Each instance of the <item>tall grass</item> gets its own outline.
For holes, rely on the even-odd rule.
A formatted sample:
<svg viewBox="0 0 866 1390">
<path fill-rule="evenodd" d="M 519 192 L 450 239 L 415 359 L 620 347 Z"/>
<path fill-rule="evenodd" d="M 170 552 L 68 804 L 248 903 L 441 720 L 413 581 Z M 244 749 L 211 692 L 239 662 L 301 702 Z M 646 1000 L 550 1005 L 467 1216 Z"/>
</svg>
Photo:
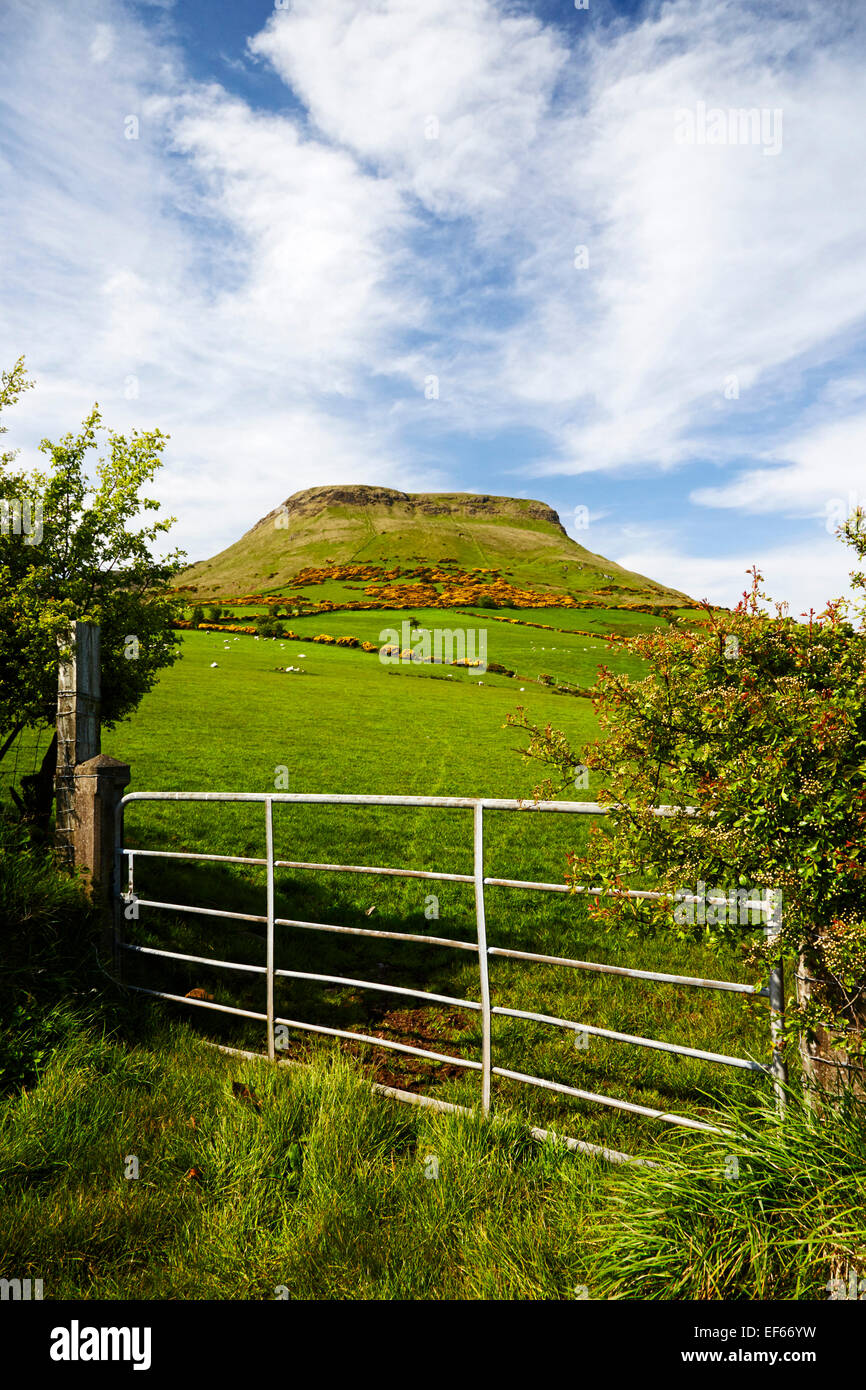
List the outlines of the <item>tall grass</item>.
<svg viewBox="0 0 866 1390">
<path fill-rule="evenodd" d="M 783 1120 L 764 1110 L 731 1111 L 723 1118 L 735 1133 L 690 1139 L 687 1152 L 677 1159 L 666 1153 L 663 1168 L 623 1170 L 616 1175 L 608 1206 L 599 1215 L 591 1279 L 599 1297 L 645 1299 L 828 1299 L 830 1272 L 851 1270 L 862 1294 L 866 1289 L 866 1109 L 851 1098 L 817 1116 L 792 1097 Z"/>
<path fill-rule="evenodd" d="M 417 1111 L 371 1095 L 368 1084 L 348 1060 L 333 1051 L 318 1053 L 307 1068 L 285 1068 L 224 1057 L 179 1025 L 152 1030 L 141 1015 L 147 1045 L 122 1046 L 90 1029 L 53 1054 L 39 1086 L 7 1105 L 0 1125 L 0 1238 L 5 1271 L 44 1280 L 46 1297 L 275 1299 L 365 1299 L 569 1298 L 585 1281 L 586 1233 L 594 1221 L 606 1172 L 554 1143 L 537 1144 L 515 1120 L 494 1121 Z M 132 1154 L 139 1160 L 139 1178 L 124 1177 Z"/>
<path fill-rule="evenodd" d="M 55 1046 L 77 1029 L 82 1021 L 107 1008 L 109 998 L 101 991 L 110 984 L 96 959 L 99 922 L 80 881 L 58 873 L 47 851 L 32 844 L 23 828 L 0 815 L 0 1065 L 0 1091 L 33 1082 Z"/>
</svg>

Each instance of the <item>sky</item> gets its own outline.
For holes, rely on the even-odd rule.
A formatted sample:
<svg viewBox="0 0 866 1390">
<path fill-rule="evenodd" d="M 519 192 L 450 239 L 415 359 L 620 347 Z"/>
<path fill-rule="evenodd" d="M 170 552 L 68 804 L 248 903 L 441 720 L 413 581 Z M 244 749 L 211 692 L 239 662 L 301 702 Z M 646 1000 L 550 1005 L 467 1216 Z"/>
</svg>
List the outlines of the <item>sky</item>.
<svg viewBox="0 0 866 1390">
<path fill-rule="evenodd" d="M 171 436 L 155 493 L 178 522 L 172 533 L 193 561 L 215 554 L 297 489 L 334 483 L 372 483 L 410 491 L 468 491 L 544 499 L 581 545 L 699 598 L 735 604 L 757 563 L 769 593 L 800 614 L 845 591 L 854 556 L 832 533 L 841 517 L 866 500 L 866 128 L 862 115 L 866 9 L 858 0 L 587 0 L 195 0 L 3 0 L 0 4 L 0 367 L 23 355 L 37 384 L 4 420 L 25 467 L 39 462 L 38 441 L 74 431 L 95 401 L 115 430 L 159 428 Z"/>
</svg>

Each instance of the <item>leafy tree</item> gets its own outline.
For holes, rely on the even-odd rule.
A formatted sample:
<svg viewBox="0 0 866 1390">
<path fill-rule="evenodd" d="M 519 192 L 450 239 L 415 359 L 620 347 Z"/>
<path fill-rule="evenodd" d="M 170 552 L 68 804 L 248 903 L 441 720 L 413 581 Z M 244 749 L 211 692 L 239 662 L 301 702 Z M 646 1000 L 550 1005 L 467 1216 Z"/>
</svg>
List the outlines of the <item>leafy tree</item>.
<svg viewBox="0 0 866 1390">
<path fill-rule="evenodd" d="M 24 727 L 54 722 L 59 659 L 70 655 L 69 628 L 75 618 L 100 624 L 103 726 L 110 728 L 130 714 L 158 679 L 159 672 L 178 657 L 178 640 L 172 628 L 178 604 L 167 591 L 168 582 L 181 568 L 182 552 L 154 560 L 151 545 L 172 526 L 174 518 L 147 522 L 142 514 L 159 510 L 159 502 L 140 495 L 159 467 L 167 437 L 157 430 L 124 436 L 103 428 L 98 406 L 94 406 L 77 434 L 70 433 L 55 443 L 43 439 L 39 449 L 49 460 L 45 471 L 13 471 L 14 453 L 0 454 L 0 505 L 28 520 L 27 535 L 8 524 L 0 527 L 0 758 Z M 0 409 L 13 403 L 29 385 L 22 359 L 0 379 Z M 41 785 L 48 788 L 48 808 L 56 759 L 56 739 L 43 762 Z M 90 477 L 87 470 L 93 452 L 103 447 Z M 46 813 L 44 794 L 39 811 Z"/>
<path fill-rule="evenodd" d="M 595 692 L 603 737 L 578 756 L 560 731 L 531 724 L 522 708 L 507 721 L 530 736 L 522 752 L 551 769 L 537 796 L 586 785 L 585 768 L 599 779 L 598 800 L 612 808 L 602 824 L 590 827 L 586 852 L 570 856 L 569 878 L 614 891 L 589 901 L 600 919 L 641 932 L 664 931 L 743 939 L 742 899 L 706 909 L 706 923 L 691 922 L 683 900 L 671 911 L 671 903 L 617 896 L 616 889 L 639 886 L 674 894 L 728 895 L 780 891 L 783 923 L 778 941 L 751 939 L 750 960 L 766 965 L 781 947 L 796 965 L 797 997 L 791 1014 L 799 1028 L 806 1083 L 830 1092 L 846 1080 L 863 1089 L 866 1011 L 866 613 L 864 574 L 851 575 L 858 595 L 853 605 L 839 599 L 798 623 L 781 603 L 768 608 L 758 570 L 752 570 L 752 586 L 732 613 L 702 606 L 702 619 L 627 640 L 626 647 L 649 665 L 649 675 L 635 680 L 602 668 Z M 866 523 L 860 510 L 839 530 L 861 559 L 866 555 Z M 674 814 L 657 816 L 652 806 L 671 805 Z"/>
<path fill-rule="evenodd" d="M 205 621 L 203 609 L 200 605 L 196 605 L 192 610 L 191 619 L 192 624 L 195 626 Z"/>
</svg>

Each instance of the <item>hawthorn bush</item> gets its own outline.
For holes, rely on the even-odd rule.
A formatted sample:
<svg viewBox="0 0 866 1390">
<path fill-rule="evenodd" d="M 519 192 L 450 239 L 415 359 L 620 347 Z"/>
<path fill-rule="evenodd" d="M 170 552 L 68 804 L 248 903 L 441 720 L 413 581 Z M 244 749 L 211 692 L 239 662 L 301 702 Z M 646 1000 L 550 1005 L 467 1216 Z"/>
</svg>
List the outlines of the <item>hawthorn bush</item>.
<svg viewBox="0 0 866 1390">
<path fill-rule="evenodd" d="M 623 898 L 615 890 L 640 885 L 675 895 L 696 894 L 701 880 L 712 894 L 775 890 L 781 895 L 782 923 L 778 940 L 751 941 L 750 959 L 757 964 L 781 950 L 794 963 L 797 992 L 788 1016 L 798 1031 L 806 1085 L 830 1093 L 848 1084 L 863 1092 L 866 1012 L 866 859 L 866 577 L 854 572 L 855 602 L 837 600 L 797 621 L 783 604 L 770 605 L 755 568 L 750 589 L 731 613 L 702 604 L 702 619 L 628 639 L 628 648 L 649 665 L 649 675 L 637 681 L 601 668 L 594 698 L 603 736 L 578 756 L 560 731 L 531 724 L 522 707 L 506 721 L 529 735 L 522 753 L 551 769 L 536 796 L 586 785 L 586 769 L 600 781 L 597 799 L 611 808 L 603 822 L 591 827 L 585 854 L 570 856 L 568 875 L 573 883 L 594 883 L 613 892 L 591 900 L 593 913 L 608 923 L 642 932 L 662 930 L 743 938 L 743 926 L 722 910 L 696 928 L 666 903 Z M 864 513 L 858 510 L 839 531 L 862 559 L 866 551 Z M 650 808 L 667 803 L 674 813 L 660 818 Z"/>
<path fill-rule="evenodd" d="M 180 550 L 159 556 L 174 518 L 148 522 L 148 513 L 161 510 L 157 501 L 141 494 L 160 468 L 167 437 L 157 430 L 122 435 L 105 428 L 95 405 L 77 433 L 38 445 L 48 462 L 45 469 L 15 469 L 16 451 L 0 451 L 0 511 L 28 517 L 28 535 L 20 535 L 21 525 L 0 525 L 0 760 L 25 728 L 51 726 L 56 716 L 58 664 L 72 653 L 71 624 L 78 619 L 100 624 L 101 725 L 110 729 L 132 713 L 181 651 L 172 626 L 181 613 L 180 601 L 168 586 L 183 564 Z M 57 756 L 56 735 L 22 797 L 13 792 L 22 816 L 44 836 L 48 832 Z M 0 372 L 0 414 L 33 385 L 20 358 L 10 371 Z"/>
</svg>

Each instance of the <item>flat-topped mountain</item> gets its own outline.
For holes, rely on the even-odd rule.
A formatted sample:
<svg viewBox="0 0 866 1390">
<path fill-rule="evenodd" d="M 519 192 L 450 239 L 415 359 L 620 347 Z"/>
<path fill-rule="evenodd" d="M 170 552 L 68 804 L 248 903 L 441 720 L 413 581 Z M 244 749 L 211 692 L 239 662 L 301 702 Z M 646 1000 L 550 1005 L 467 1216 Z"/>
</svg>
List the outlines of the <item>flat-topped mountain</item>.
<svg viewBox="0 0 866 1390">
<path fill-rule="evenodd" d="M 292 495 L 266 515 L 232 545 L 209 560 L 196 563 L 180 577 L 180 583 L 212 596 L 257 592 L 277 593 L 313 572 L 363 566 L 365 579 L 399 570 L 401 575 L 449 565 L 462 575 L 477 575 L 479 584 L 496 578 L 513 588 L 548 595 L 551 606 L 564 601 L 669 605 L 691 603 L 686 596 L 660 583 L 631 572 L 580 545 L 567 534 L 555 510 L 540 500 L 467 493 L 406 493 L 385 487 L 348 484 L 308 488 Z M 356 576 L 334 574 L 340 583 Z"/>
<path fill-rule="evenodd" d="M 272 524 L 280 513 L 287 511 L 293 519 L 321 515 L 323 510 L 340 506 L 387 509 L 394 515 L 404 518 L 422 516 L 475 516 L 531 518 L 550 522 L 564 532 L 557 513 L 545 503 L 539 501 L 470 493 L 428 493 L 410 494 L 383 487 L 363 485 L 333 485 L 302 490 L 287 499 L 259 522 L 253 530 L 263 525 Z"/>
</svg>

